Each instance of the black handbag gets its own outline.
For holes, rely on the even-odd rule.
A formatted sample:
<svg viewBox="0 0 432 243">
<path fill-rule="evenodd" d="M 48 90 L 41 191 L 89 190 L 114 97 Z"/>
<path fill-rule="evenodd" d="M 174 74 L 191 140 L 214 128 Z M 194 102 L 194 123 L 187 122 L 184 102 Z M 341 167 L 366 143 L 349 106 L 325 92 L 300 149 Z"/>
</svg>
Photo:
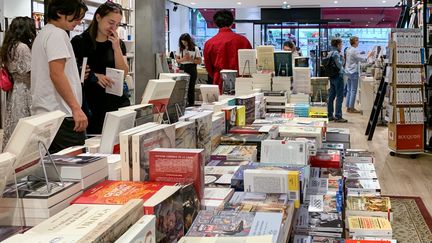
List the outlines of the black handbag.
<svg viewBox="0 0 432 243">
<path fill-rule="evenodd" d="M 335 77 L 335 76 L 339 75 L 340 69 L 337 65 L 335 60 L 333 57 L 334 51 L 331 56 L 326 58 L 322 60 L 322 70 L 321 76 L 325 76 L 331 78 Z"/>
</svg>

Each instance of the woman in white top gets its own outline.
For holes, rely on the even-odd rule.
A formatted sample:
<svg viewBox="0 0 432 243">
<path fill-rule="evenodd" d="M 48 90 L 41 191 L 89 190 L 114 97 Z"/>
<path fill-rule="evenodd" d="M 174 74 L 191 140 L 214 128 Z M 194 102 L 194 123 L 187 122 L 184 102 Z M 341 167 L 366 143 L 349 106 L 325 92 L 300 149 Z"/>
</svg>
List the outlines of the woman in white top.
<svg viewBox="0 0 432 243">
<path fill-rule="evenodd" d="M 176 56 L 176 60 L 181 70 L 190 75 L 190 79 L 188 87 L 188 105 L 193 107 L 194 103 L 194 95 L 195 87 L 197 76 L 197 64 L 200 64 L 202 61 L 201 54 L 199 48 L 195 44 L 192 39 L 190 35 L 185 33 L 180 36 L 179 41 L 179 50 Z"/>
</svg>

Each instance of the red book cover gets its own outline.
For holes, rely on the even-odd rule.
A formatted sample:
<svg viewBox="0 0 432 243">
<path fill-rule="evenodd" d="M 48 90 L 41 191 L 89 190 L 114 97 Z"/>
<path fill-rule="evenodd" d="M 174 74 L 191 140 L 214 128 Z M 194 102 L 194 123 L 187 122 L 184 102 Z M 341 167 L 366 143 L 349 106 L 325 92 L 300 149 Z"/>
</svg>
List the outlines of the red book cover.
<svg viewBox="0 0 432 243">
<path fill-rule="evenodd" d="M 157 148 L 150 151 L 149 156 L 149 175 L 150 181 L 161 182 L 173 182 L 186 184 L 189 183 L 193 183 L 196 191 L 200 199 L 203 198 L 204 192 L 204 150 L 200 149 L 183 149 L 161 148 Z"/>
<path fill-rule="evenodd" d="M 341 157 L 339 152 L 337 151 L 330 151 L 328 152 L 319 152 L 314 156 L 310 156 L 310 163 L 311 167 L 330 168 L 341 168 Z"/>
<path fill-rule="evenodd" d="M 246 126 L 242 127 L 234 127 L 228 131 L 230 132 L 228 133 L 237 134 L 260 134 L 259 129 L 262 127 L 254 126 Z"/>
<path fill-rule="evenodd" d="M 98 204 L 121 205 L 126 204 L 129 200 L 134 199 L 142 199 L 145 201 L 151 197 L 165 185 L 174 185 L 174 183 L 166 183 L 144 182 L 120 181 L 111 181 L 107 180 L 100 183 L 90 188 L 72 202 L 72 204 Z"/>
</svg>

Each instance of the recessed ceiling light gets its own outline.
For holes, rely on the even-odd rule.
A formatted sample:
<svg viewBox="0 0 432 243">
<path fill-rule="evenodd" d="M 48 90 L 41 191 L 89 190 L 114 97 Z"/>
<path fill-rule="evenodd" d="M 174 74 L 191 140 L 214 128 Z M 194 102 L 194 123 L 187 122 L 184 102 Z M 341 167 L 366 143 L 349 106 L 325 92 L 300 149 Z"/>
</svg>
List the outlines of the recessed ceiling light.
<svg viewBox="0 0 432 243">
<path fill-rule="evenodd" d="M 382 3 L 386 3 L 387 1 L 386 0 L 382 0 Z"/>
<path fill-rule="evenodd" d="M 369 18 L 372 20 L 374 20 L 374 18 Z"/>
<path fill-rule="evenodd" d="M 339 1 L 334 1 L 334 4 L 337 4 L 338 2 Z"/>
<path fill-rule="evenodd" d="M 243 3 L 241 2 L 237 2 L 237 5 L 241 5 Z"/>
<path fill-rule="evenodd" d="M 340 20 L 339 16 L 337 19 L 338 20 Z"/>
<path fill-rule="evenodd" d="M 367 27 L 370 25 L 366 24 L 366 28 Z"/>
<path fill-rule="evenodd" d="M 284 1 L 283 4 L 287 4 L 287 1 Z"/>
<path fill-rule="evenodd" d="M 191 2 L 191 5 L 195 5 L 196 3 L 195 2 Z"/>
</svg>

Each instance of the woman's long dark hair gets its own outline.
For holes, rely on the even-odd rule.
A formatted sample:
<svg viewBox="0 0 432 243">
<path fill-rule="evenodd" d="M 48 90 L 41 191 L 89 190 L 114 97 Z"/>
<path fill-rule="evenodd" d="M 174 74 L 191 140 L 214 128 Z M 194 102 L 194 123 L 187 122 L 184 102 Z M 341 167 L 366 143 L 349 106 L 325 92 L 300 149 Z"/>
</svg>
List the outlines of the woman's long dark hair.
<svg viewBox="0 0 432 243">
<path fill-rule="evenodd" d="M 98 15 L 102 18 L 106 16 L 111 13 L 118 13 L 123 16 L 122 7 L 120 4 L 115 3 L 111 1 L 107 1 L 99 6 L 96 11 L 94 15 L 93 19 L 89 26 L 84 32 L 89 33 L 89 34 L 93 43 L 94 47 L 96 47 L 96 39 L 98 31 L 98 22 L 96 17 Z"/>
<path fill-rule="evenodd" d="M 34 20 L 28 17 L 15 17 L 12 21 L 8 29 L 5 34 L 2 47 L 1 46 L 0 52 L 1 64 L 6 66 L 14 59 L 15 55 L 16 49 L 19 43 L 20 42 L 25 44 L 31 49 L 34 40 L 36 36 L 36 31 L 35 24 Z"/>
<path fill-rule="evenodd" d="M 186 41 L 188 44 L 188 51 L 195 51 L 196 44 L 193 41 L 191 37 L 188 33 L 185 33 L 181 35 L 179 39 L 179 46 L 180 52 L 181 52 L 187 48 L 183 45 L 182 41 Z"/>
</svg>

